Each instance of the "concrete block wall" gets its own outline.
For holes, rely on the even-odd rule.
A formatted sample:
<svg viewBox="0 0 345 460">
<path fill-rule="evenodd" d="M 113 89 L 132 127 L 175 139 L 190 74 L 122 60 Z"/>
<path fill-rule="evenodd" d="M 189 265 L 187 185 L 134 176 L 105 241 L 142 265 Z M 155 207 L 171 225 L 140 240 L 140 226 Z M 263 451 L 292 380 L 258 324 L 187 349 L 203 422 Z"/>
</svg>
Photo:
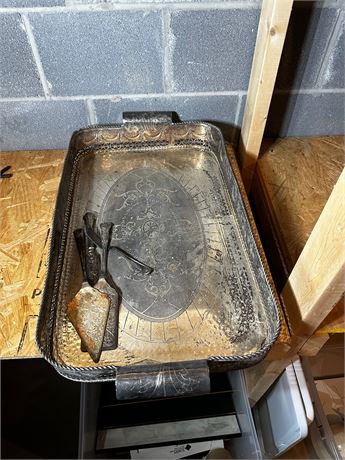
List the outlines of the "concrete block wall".
<svg viewBox="0 0 345 460">
<path fill-rule="evenodd" d="M 177 112 L 182 120 L 208 120 L 220 126 L 228 140 L 236 143 L 242 118 L 262 1 L 255 0 L 0 0 L 0 150 L 66 148 L 73 131 L 90 124 L 120 122 L 122 111 L 151 110 L 169 110 Z M 267 135 L 314 135 L 343 134 L 345 97 L 344 82 L 344 37 L 345 13 L 343 0 L 328 0 L 323 2 L 295 2 L 267 126 Z"/>
</svg>

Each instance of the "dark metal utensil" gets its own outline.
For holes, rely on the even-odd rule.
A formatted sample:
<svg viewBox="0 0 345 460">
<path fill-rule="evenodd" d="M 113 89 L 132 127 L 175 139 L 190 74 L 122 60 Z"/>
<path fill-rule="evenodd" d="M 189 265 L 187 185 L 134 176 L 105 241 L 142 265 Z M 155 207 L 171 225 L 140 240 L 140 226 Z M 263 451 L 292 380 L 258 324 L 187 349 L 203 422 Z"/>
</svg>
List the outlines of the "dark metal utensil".
<svg viewBox="0 0 345 460">
<path fill-rule="evenodd" d="M 12 168 L 11 167 L 9 164 L 8 166 L 6 166 L 0 170 L 0 179 L 3 179 L 12 177 L 13 174 L 11 173 L 6 172 L 8 171 Z"/>
<path fill-rule="evenodd" d="M 98 280 L 99 276 L 100 266 L 100 257 L 97 251 L 95 243 L 86 235 L 86 268 L 87 278 L 90 285 L 94 286 Z M 86 228 L 90 227 L 94 231 L 96 228 L 97 217 L 95 213 L 91 212 L 87 212 L 83 217 L 84 223 Z"/>
<path fill-rule="evenodd" d="M 106 293 L 99 289 L 90 286 L 87 280 L 86 265 L 85 255 L 86 251 L 85 235 L 83 229 L 79 229 L 74 231 L 74 235 L 78 250 L 80 259 L 83 277 L 83 282 L 81 288 L 67 306 L 67 313 L 69 318 L 94 362 L 98 362 L 100 358 L 110 307 L 110 298 Z M 104 253 L 107 257 L 107 248 Z"/>
<path fill-rule="evenodd" d="M 117 287 L 115 285 L 109 273 L 106 276 L 108 284 L 116 290 L 115 294 L 113 291 L 109 292 L 111 303 L 102 347 L 102 351 L 107 351 L 116 349 L 118 345 L 118 327 L 119 303 Z M 89 282 L 91 284 L 90 280 L 92 280 L 92 285 L 96 284 L 99 278 L 100 272 L 100 258 L 95 244 L 86 234 L 86 270 Z M 84 223 L 86 228 L 90 228 L 95 232 L 97 232 L 97 215 L 92 212 L 87 212 L 83 217 Z M 81 351 L 86 352 L 86 348 L 81 342 Z M 100 244 L 102 239 L 99 236 Z"/>
<path fill-rule="evenodd" d="M 151 267 L 132 256 L 126 251 L 119 247 L 114 245 L 110 245 L 108 250 L 116 250 L 126 257 L 126 259 L 130 261 L 136 265 L 136 268 L 138 268 L 144 273 L 148 275 L 152 273 L 155 270 Z M 99 236 L 94 230 L 90 224 L 89 220 L 87 219 L 88 223 L 84 218 L 86 233 L 89 239 L 96 245 L 102 249 L 102 242 Z M 88 214 L 93 214 L 91 213 L 85 213 Z"/>
<path fill-rule="evenodd" d="M 119 305 L 119 295 L 115 287 L 115 284 L 112 279 L 107 267 L 109 247 L 111 238 L 111 232 L 113 225 L 112 223 L 101 223 L 100 226 L 101 241 L 100 241 L 102 250 L 101 263 L 101 269 L 100 276 L 94 287 L 104 294 L 106 294 L 110 301 L 109 315 L 105 331 L 104 342 L 107 336 L 107 343 L 111 342 L 113 344 L 112 349 L 116 348 L 118 344 L 118 327 Z"/>
</svg>

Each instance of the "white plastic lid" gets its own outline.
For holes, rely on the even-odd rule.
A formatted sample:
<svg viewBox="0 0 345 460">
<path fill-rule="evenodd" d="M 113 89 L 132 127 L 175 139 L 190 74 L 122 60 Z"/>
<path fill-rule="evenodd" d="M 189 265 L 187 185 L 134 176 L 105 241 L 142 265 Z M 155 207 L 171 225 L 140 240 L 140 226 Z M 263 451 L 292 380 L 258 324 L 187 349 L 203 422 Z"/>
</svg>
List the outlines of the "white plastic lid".
<svg viewBox="0 0 345 460">
<path fill-rule="evenodd" d="M 257 427 L 258 435 L 264 455 L 270 458 L 279 456 L 294 445 L 306 437 L 308 433 L 308 426 L 306 414 L 299 386 L 293 365 L 290 364 L 268 392 L 260 399 L 253 409 L 254 419 Z M 309 392 L 306 386 L 303 389 L 303 393 Z M 312 414 L 308 412 L 309 418 Z M 300 371 L 303 372 L 301 367 Z"/>
</svg>

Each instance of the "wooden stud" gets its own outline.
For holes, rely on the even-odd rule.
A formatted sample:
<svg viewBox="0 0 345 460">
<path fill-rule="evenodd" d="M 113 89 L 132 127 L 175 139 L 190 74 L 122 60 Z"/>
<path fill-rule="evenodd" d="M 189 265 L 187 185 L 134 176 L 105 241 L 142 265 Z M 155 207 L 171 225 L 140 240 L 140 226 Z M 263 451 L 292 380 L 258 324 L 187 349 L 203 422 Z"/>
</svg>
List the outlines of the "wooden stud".
<svg viewBox="0 0 345 460">
<path fill-rule="evenodd" d="M 242 175 L 247 192 L 249 192 L 263 136 L 279 64 L 283 48 L 293 2 L 293 0 L 263 0 L 250 79 L 241 132 L 239 150 L 239 156 Z"/>
<path fill-rule="evenodd" d="M 317 335 L 315 334 L 312 336 L 307 340 L 299 351 L 299 355 L 302 356 L 313 356 L 317 355 L 320 350 L 325 344 L 329 339 L 331 337 L 327 334 L 323 334 Z"/>
<path fill-rule="evenodd" d="M 344 204 L 345 190 L 345 168 L 344 168 L 297 262 L 290 275 L 281 295 L 288 312 L 293 335 L 302 336 L 310 336 L 322 322 L 343 294 L 345 286 L 345 208 Z"/>
<path fill-rule="evenodd" d="M 332 309 L 332 310 L 318 328 L 317 333 L 320 334 L 324 334 L 345 333 L 345 320 L 344 316 L 345 304 L 344 294 L 339 301 Z"/>
<path fill-rule="evenodd" d="M 292 361 L 296 357 L 289 354 L 285 354 L 284 358 L 271 361 L 265 360 L 254 366 L 245 370 L 245 374 L 247 390 L 251 406 L 253 406 L 264 394 Z"/>
</svg>

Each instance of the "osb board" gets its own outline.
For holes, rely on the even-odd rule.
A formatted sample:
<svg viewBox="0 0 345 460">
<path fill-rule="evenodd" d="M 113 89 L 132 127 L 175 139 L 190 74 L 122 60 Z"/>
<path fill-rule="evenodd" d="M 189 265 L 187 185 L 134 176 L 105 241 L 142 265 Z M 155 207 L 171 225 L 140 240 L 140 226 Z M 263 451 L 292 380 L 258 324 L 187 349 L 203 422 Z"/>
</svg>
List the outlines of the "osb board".
<svg viewBox="0 0 345 460">
<path fill-rule="evenodd" d="M 35 342 L 35 334 L 37 318 L 46 269 L 46 265 L 49 242 L 49 236 L 57 189 L 59 184 L 64 158 L 64 151 L 25 151 L 21 152 L 0 152 L 0 168 L 10 164 L 13 177 L 0 180 L 0 308 L 0 358 L 19 357 L 35 357 L 39 355 Z"/>
<path fill-rule="evenodd" d="M 255 199 L 265 207 L 286 271 L 286 276 L 290 273 L 300 254 L 340 174 L 344 166 L 344 136 L 333 136 L 331 137 L 268 139 L 263 142 L 260 158 L 257 162 Z M 336 332 L 344 332 L 344 306 L 341 300 L 322 324 L 319 330 L 325 333 Z"/>
</svg>

